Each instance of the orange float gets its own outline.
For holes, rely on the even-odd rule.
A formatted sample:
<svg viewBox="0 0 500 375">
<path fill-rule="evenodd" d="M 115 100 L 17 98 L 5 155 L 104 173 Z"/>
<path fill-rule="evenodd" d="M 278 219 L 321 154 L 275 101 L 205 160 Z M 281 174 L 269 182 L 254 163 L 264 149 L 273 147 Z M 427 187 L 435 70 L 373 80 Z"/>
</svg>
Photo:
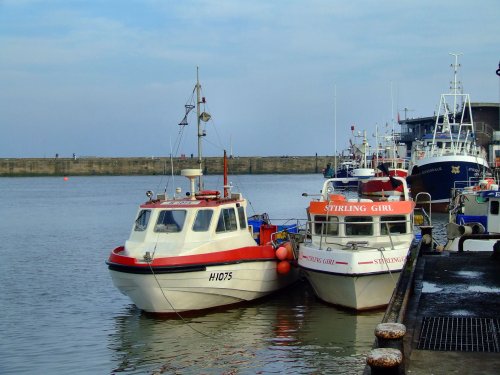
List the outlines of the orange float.
<svg viewBox="0 0 500 375">
<path fill-rule="evenodd" d="M 277 272 L 280 274 L 286 274 L 290 272 L 291 266 L 289 262 L 285 260 L 281 260 L 277 265 Z"/>
<path fill-rule="evenodd" d="M 284 260 L 287 258 L 288 253 L 287 249 L 283 246 L 280 246 L 276 251 L 276 256 L 278 259 L 283 261 Z"/>
</svg>

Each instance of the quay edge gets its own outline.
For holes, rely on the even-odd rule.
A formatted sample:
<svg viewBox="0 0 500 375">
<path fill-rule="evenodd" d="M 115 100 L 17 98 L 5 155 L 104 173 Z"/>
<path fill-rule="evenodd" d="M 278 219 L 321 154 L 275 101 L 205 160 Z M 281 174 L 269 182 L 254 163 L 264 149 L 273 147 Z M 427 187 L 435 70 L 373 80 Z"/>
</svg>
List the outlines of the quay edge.
<svg viewBox="0 0 500 375">
<path fill-rule="evenodd" d="M 402 323 L 407 331 L 397 347 L 403 355 L 403 362 L 399 368 L 379 373 L 416 374 L 496 374 L 500 365 L 498 338 L 500 331 L 500 298 L 498 298 L 498 288 L 500 284 L 500 251 L 470 252 L 472 251 L 458 252 L 438 251 L 429 246 L 423 246 L 421 241 L 417 246 L 412 247 L 407 261 L 381 323 Z M 464 320 L 470 326 L 491 327 L 485 330 L 477 329 L 474 337 L 460 331 Z M 367 364 L 362 375 L 372 375 L 379 372 L 373 371 Z M 379 339 L 374 338 L 373 350 L 383 347 Z M 430 320 L 437 329 L 428 330 Z M 493 341 L 488 338 L 488 334 L 493 334 Z M 461 343 L 455 347 L 454 342 Z M 450 340 L 439 339 L 445 337 Z"/>
<path fill-rule="evenodd" d="M 82 157 L 72 158 L 0 158 L 0 177 L 56 176 L 95 176 L 118 175 L 160 175 L 171 174 L 171 162 L 170 157 Z M 328 163 L 334 164 L 334 156 L 275 156 L 263 157 L 254 156 L 250 157 L 233 157 L 228 159 L 229 174 L 308 174 L 321 173 Z M 223 174 L 223 157 L 203 157 L 203 174 L 208 175 Z M 173 159 L 174 174 L 179 175 L 181 169 L 199 168 L 197 157 L 177 157 Z"/>
</svg>

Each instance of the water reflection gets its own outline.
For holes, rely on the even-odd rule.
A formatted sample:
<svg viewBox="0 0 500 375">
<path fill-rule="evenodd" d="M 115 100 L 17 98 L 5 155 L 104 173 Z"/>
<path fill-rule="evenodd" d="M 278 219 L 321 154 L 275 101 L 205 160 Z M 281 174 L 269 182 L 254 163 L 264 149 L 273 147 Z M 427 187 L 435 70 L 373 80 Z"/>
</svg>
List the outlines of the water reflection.
<svg viewBox="0 0 500 375">
<path fill-rule="evenodd" d="M 110 337 L 109 347 L 115 352 L 116 367 L 113 373 L 182 373 L 193 374 L 202 372 L 208 374 L 233 373 L 280 373 L 287 372 L 298 373 L 327 372 L 346 374 L 357 374 L 363 368 L 366 354 L 374 340 L 373 329 L 383 316 L 383 311 L 356 314 L 325 305 L 315 298 L 308 284 L 301 282 L 284 292 L 249 305 L 206 314 L 201 316 L 178 319 L 155 318 L 142 313 L 132 306 L 115 318 L 115 332 Z"/>
</svg>

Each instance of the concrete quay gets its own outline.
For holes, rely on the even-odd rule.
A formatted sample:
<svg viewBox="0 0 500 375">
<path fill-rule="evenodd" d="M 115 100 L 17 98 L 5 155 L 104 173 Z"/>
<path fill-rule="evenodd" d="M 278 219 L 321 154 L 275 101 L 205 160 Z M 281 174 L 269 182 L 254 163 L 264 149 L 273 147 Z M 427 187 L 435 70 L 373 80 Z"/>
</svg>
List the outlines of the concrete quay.
<svg viewBox="0 0 500 375">
<path fill-rule="evenodd" d="M 174 168 L 174 173 L 178 175 L 182 169 L 191 168 L 199 168 L 197 157 L 181 157 L 173 158 L 172 164 L 169 157 L 134 157 L 112 158 L 91 157 L 63 158 L 57 158 L 0 158 L 0 177 L 43 176 L 83 176 L 116 175 L 159 175 L 171 173 L 171 164 Z M 230 174 L 304 174 L 321 173 L 328 163 L 334 164 L 334 157 L 326 156 L 282 156 L 256 157 L 240 157 L 228 158 L 228 169 Z M 203 162 L 203 171 L 204 175 L 223 174 L 223 157 L 204 157 Z"/>
<path fill-rule="evenodd" d="M 385 314 L 382 323 L 402 323 L 406 328 L 406 332 L 397 349 L 403 354 L 403 362 L 395 372 L 373 371 L 368 365 L 365 369 L 364 375 L 379 373 L 448 375 L 449 374 L 482 374 L 486 375 L 499 373 L 500 363 L 500 253 L 490 252 L 440 252 L 419 246 L 411 252 Z M 380 341 L 375 339 L 374 350 L 379 347 Z"/>
</svg>

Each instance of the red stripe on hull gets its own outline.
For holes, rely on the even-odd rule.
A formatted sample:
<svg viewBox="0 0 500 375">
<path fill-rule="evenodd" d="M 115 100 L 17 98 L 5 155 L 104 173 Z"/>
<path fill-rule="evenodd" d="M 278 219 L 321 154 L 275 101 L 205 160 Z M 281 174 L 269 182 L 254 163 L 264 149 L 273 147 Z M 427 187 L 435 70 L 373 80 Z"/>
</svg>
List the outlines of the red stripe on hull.
<svg viewBox="0 0 500 375">
<path fill-rule="evenodd" d="M 118 247 L 112 251 L 108 260 L 111 263 L 129 266 L 144 267 L 149 267 L 150 264 L 152 267 L 173 266 L 183 266 L 201 264 L 206 264 L 255 260 L 271 259 L 276 259 L 274 248 L 268 244 L 263 246 L 254 246 L 218 252 L 185 256 L 177 256 L 156 258 L 149 264 L 143 261 L 138 262 L 136 258 L 120 255 L 124 248 L 123 246 Z"/>
</svg>

